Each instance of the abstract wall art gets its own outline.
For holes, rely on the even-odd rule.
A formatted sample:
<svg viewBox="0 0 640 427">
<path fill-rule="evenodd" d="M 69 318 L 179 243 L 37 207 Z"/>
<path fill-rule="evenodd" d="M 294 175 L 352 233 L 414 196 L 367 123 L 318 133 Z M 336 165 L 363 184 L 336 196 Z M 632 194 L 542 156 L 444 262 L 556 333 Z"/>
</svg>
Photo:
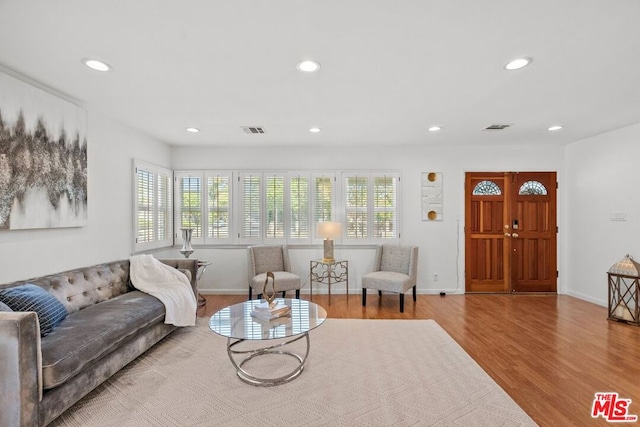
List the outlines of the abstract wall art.
<svg viewBox="0 0 640 427">
<path fill-rule="evenodd" d="M 61 227 L 79 227 L 87 224 L 87 116 L 85 110 L 70 102 L 0 71 L 0 231 L 8 230 Z"/>
<path fill-rule="evenodd" d="M 425 172 L 421 174 L 421 191 L 422 221 L 443 221 L 443 176 L 442 172 Z"/>
</svg>

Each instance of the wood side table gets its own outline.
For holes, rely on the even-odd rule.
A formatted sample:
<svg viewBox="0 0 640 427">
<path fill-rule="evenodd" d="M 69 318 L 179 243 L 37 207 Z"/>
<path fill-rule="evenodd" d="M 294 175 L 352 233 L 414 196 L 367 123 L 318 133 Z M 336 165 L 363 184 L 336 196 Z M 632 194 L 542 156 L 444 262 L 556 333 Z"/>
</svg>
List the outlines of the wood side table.
<svg viewBox="0 0 640 427">
<path fill-rule="evenodd" d="M 346 286 L 347 300 L 349 295 L 348 272 L 348 260 L 336 260 L 332 262 L 326 262 L 322 260 L 310 260 L 310 297 L 312 300 L 313 290 L 313 283 L 315 282 L 328 285 L 329 302 L 329 306 L 331 301 L 331 285 L 338 283 L 345 282 Z"/>
</svg>

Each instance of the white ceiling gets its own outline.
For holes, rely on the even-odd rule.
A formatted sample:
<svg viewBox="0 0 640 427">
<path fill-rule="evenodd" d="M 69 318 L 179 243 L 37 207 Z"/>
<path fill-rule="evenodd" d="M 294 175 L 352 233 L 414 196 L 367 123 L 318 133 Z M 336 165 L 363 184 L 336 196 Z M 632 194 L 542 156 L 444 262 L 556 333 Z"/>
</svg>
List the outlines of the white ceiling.
<svg viewBox="0 0 640 427">
<path fill-rule="evenodd" d="M 640 121 L 640 1 L 634 0 L 103 0 L 0 0 L 0 63 L 75 99 L 83 105 L 169 144 L 195 146 L 317 145 L 498 144 L 565 144 Z M 89 57 L 101 59 L 114 67 L 108 74 L 87 69 L 80 60 Z M 526 69 L 508 72 L 502 68 L 507 61 L 522 55 L 535 59 Z M 311 58 L 322 64 L 319 73 L 304 75 L 295 69 L 298 61 Z M 513 125 L 500 133 L 481 130 L 494 122 Z M 263 126 L 268 133 L 249 136 L 240 126 Z M 566 126 L 559 132 L 546 131 L 552 123 Z M 426 130 L 431 125 L 441 125 L 443 130 L 434 134 Z M 202 129 L 198 135 L 185 132 L 190 125 Z M 314 125 L 323 129 L 318 135 L 307 132 Z"/>
</svg>

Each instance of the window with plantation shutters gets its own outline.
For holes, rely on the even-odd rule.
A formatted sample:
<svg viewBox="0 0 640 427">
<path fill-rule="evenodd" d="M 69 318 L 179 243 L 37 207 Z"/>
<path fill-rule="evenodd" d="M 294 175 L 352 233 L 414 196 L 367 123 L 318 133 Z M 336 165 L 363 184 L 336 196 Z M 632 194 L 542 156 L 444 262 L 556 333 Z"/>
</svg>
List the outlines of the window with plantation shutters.
<svg viewBox="0 0 640 427">
<path fill-rule="evenodd" d="M 155 228 L 154 219 L 154 207 L 155 203 L 154 184 L 154 173 L 139 166 L 136 173 L 137 177 L 137 234 L 136 243 L 148 243 L 153 241 L 153 233 Z"/>
<path fill-rule="evenodd" d="M 192 243 L 204 244 L 203 233 L 203 174 L 200 173 L 188 174 L 178 174 L 176 177 L 176 201 L 178 206 L 176 218 L 178 218 L 177 228 L 188 228 L 192 229 Z M 182 235 L 178 232 L 178 239 Z"/>
<path fill-rule="evenodd" d="M 232 181 L 230 172 L 225 174 L 217 173 L 213 174 L 209 173 L 206 178 L 207 212 L 207 233 L 206 237 L 208 243 L 222 243 L 230 240 L 232 236 L 231 231 L 231 185 Z"/>
<path fill-rule="evenodd" d="M 354 175 L 347 175 L 345 179 L 345 199 L 346 239 L 365 239 L 369 237 L 369 217 L 368 213 L 369 201 L 369 177 L 366 175 Z"/>
<path fill-rule="evenodd" d="M 392 239 L 397 237 L 397 227 L 396 223 L 397 209 L 397 176 L 373 176 L 373 237 L 380 239 Z"/>
<path fill-rule="evenodd" d="M 134 252 L 173 245 L 172 230 L 172 171 L 134 159 L 133 163 L 134 171 L 134 197 L 135 201 L 134 224 Z"/>
<path fill-rule="evenodd" d="M 308 174 L 293 173 L 289 175 L 289 237 L 291 241 L 300 242 L 306 242 L 310 241 L 310 209 L 309 178 Z"/>
<path fill-rule="evenodd" d="M 284 176 L 280 175 L 265 174 L 264 180 L 265 184 L 265 189 L 264 193 L 265 199 L 265 238 L 268 240 L 284 240 L 284 224 L 285 220 L 284 207 L 285 192 L 284 187 Z"/>
<path fill-rule="evenodd" d="M 238 244 L 243 245 L 268 244 L 318 244 L 323 240 L 315 235 L 317 222 L 337 221 L 342 223 L 343 235 L 338 244 L 374 244 L 399 240 L 399 173 L 363 172 L 344 172 L 338 176 L 336 172 L 280 171 L 244 171 L 240 172 L 207 170 L 209 171 L 175 171 L 173 183 L 174 224 L 173 235 L 176 244 L 182 244 L 181 227 L 193 228 L 192 243 L 198 245 Z M 167 199 L 170 193 L 145 192 L 146 181 L 154 180 L 142 174 L 140 179 L 141 193 L 137 213 L 140 217 L 140 236 L 146 236 L 147 213 L 146 205 L 163 204 L 159 198 Z M 154 229 L 170 218 L 157 208 Z M 337 185 L 337 176 L 342 178 L 343 185 Z M 165 184 L 160 180 L 156 186 L 161 189 Z"/>
<path fill-rule="evenodd" d="M 172 234 L 173 230 L 172 194 L 172 175 L 170 171 L 165 170 L 157 173 L 156 179 L 157 185 L 157 200 L 156 209 L 158 221 L 157 222 L 157 236 L 159 241 L 164 241 L 170 244 L 173 242 Z"/>
<path fill-rule="evenodd" d="M 314 174 L 312 178 L 313 180 L 313 189 L 312 193 L 313 203 L 313 224 L 312 228 L 315 238 L 316 226 L 318 222 L 335 221 L 335 214 L 334 210 L 335 200 L 335 190 L 334 186 L 335 182 L 335 174 Z"/>
<path fill-rule="evenodd" d="M 345 238 L 352 242 L 373 243 L 388 242 L 399 239 L 398 216 L 398 196 L 399 174 L 371 173 L 343 173 L 344 190 L 343 188 L 345 224 L 346 229 Z"/>
<path fill-rule="evenodd" d="M 260 242 L 262 234 L 262 211 L 261 207 L 262 183 L 262 173 L 241 173 L 238 177 L 239 205 L 238 209 L 239 219 L 238 223 L 239 225 L 238 238 L 240 242 Z"/>
</svg>

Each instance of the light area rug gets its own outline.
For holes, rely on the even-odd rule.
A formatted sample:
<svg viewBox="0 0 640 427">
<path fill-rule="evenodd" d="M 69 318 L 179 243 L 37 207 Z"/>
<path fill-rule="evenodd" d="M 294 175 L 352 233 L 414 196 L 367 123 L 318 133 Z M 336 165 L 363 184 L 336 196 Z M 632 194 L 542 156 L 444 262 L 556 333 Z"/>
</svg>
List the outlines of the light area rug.
<svg viewBox="0 0 640 427">
<path fill-rule="evenodd" d="M 304 372 L 290 383 L 272 387 L 255 387 L 242 382 L 236 375 L 226 353 L 226 339 L 211 332 L 205 319 L 199 319 L 197 326 L 177 330 L 80 401 L 51 424 L 51 426 L 105 427 L 148 426 L 299 426 L 530 426 L 536 424 L 434 320 L 362 320 L 330 319 L 310 333 L 311 349 Z M 270 370 L 294 360 L 285 356 L 270 356 L 253 360 L 248 368 Z"/>
</svg>

